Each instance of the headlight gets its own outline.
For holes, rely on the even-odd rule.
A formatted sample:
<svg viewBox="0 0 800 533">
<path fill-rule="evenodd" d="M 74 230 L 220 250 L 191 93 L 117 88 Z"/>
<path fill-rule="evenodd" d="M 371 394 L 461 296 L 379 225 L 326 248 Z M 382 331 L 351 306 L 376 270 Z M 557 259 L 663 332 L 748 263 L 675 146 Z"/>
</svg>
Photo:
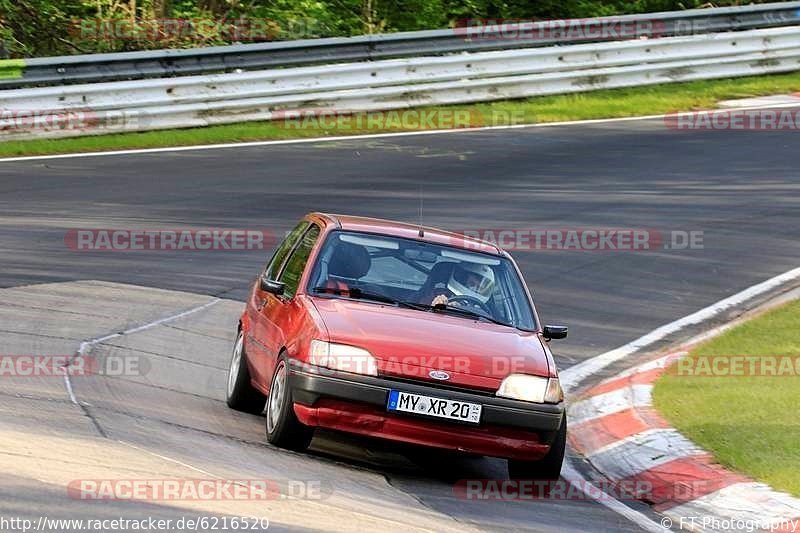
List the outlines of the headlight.
<svg viewBox="0 0 800 533">
<path fill-rule="evenodd" d="M 503 380 L 500 387 L 497 392 L 497 396 L 538 403 L 560 403 L 563 399 L 563 393 L 558 378 L 550 378 L 521 374 L 511 374 Z"/>
<path fill-rule="evenodd" d="M 377 376 L 377 364 L 375 358 L 365 349 L 343 344 L 331 343 L 319 340 L 312 340 L 310 344 L 309 363 L 335 370 L 373 376 Z"/>
</svg>

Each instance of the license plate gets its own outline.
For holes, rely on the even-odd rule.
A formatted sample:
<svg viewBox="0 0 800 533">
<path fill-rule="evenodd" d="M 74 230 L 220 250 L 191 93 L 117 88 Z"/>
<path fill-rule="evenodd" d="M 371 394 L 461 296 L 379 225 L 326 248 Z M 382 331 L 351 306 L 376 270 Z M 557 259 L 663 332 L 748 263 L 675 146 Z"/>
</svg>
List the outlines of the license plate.
<svg viewBox="0 0 800 533">
<path fill-rule="evenodd" d="M 387 407 L 388 411 L 404 412 L 477 424 L 479 423 L 483 405 L 472 403 L 414 394 L 391 389 Z"/>
</svg>

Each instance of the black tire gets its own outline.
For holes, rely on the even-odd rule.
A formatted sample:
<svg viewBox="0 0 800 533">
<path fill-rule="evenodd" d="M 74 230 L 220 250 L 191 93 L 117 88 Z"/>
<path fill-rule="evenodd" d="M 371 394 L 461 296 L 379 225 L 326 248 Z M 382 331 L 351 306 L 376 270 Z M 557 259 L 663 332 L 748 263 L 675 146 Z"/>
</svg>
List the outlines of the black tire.
<svg viewBox="0 0 800 533">
<path fill-rule="evenodd" d="M 546 480 L 550 481 L 559 479 L 562 466 L 565 454 L 567 427 L 566 414 L 565 414 L 561 425 L 548 453 L 545 457 L 538 461 L 508 460 L 508 470 L 509 478 L 513 480 Z"/>
<path fill-rule="evenodd" d="M 288 385 L 288 363 L 285 354 L 281 354 L 270 385 L 270 393 L 267 400 L 266 413 L 266 434 L 268 442 L 278 447 L 298 451 L 303 451 L 307 449 L 313 437 L 313 428 L 304 425 L 297 418 L 294 411 L 292 397 Z"/>
<path fill-rule="evenodd" d="M 233 409 L 254 414 L 260 414 L 264 409 L 266 402 L 266 397 L 252 385 L 243 344 L 244 334 L 241 330 L 234 345 L 229 368 L 226 392 L 226 401 L 228 406 Z"/>
</svg>

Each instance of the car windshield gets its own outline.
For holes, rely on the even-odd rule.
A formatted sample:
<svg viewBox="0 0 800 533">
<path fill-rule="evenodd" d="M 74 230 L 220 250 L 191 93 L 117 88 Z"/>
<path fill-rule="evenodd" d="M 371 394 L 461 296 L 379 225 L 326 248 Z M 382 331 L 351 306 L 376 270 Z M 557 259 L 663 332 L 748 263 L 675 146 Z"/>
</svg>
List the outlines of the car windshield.
<svg viewBox="0 0 800 533">
<path fill-rule="evenodd" d="M 361 299 L 396 304 L 422 311 L 438 311 L 473 319 L 484 319 L 524 330 L 534 330 L 536 326 L 532 310 L 518 274 L 511 261 L 506 258 L 469 250 L 389 236 L 356 232 L 334 231 L 329 235 L 318 257 L 310 278 L 308 289 L 311 293 Z"/>
</svg>

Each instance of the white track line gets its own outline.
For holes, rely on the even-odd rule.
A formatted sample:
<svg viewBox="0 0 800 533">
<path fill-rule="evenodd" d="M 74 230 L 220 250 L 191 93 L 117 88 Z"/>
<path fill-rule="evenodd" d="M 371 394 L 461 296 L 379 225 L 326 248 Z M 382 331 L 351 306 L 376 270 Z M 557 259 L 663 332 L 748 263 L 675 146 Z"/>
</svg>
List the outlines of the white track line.
<svg viewBox="0 0 800 533">
<path fill-rule="evenodd" d="M 64 376 L 65 387 L 68 393 L 71 402 L 75 405 L 79 405 L 78 401 L 75 395 L 71 382 L 69 378 L 68 371 L 65 371 Z"/>
<path fill-rule="evenodd" d="M 560 382 L 567 389 L 573 389 L 586 378 L 646 347 L 686 327 L 703 322 L 731 308 L 741 304 L 748 300 L 765 293 L 784 284 L 800 278 L 800 268 L 795 268 L 744 290 L 698 311 L 661 327 L 623 346 L 577 364 L 560 372 Z"/>
<path fill-rule="evenodd" d="M 588 124 L 621 121 L 641 120 L 663 118 L 663 115 L 650 115 L 651 116 L 615 118 L 617 119 L 599 119 L 569 122 L 558 122 L 542 124 L 526 124 L 452 129 L 354 135 L 349 135 L 280 140 L 213 144 L 125 150 L 32 156 L 23 156 L 7 158 L 0 158 L 0 163 L 5 162 L 41 160 L 64 158 L 71 158 L 158 153 L 223 149 L 313 143 L 368 139 L 447 134 L 481 131 L 502 130 L 543 127 L 578 124 Z"/>
<path fill-rule="evenodd" d="M 626 377 L 632 378 L 635 375 L 658 369 L 665 369 L 679 359 L 688 354 L 685 350 L 678 352 L 674 352 L 651 361 L 642 364 L 621 372 L 613 377 L 600 383 L 599 385 L 615 380 Z"/>
<path fill-rule="evenodd" d="M 189 464 L 176 459 L 171 458 L 123 441 L 117 440 L 118 443 L 136 450 L 150 455 L 168 462 L 170 462 L 213 478 L 222 480 L 222 477 L 211 473 L 207 471 Z"/>
<path fill-rule="evenodd" d="M 7 162 L 46 160 L 64 158 L 73 158 L 126 155 L 208 150 L 299 144 L 352 140 L 448 134 L 483 131 L 521 129 L 526 128 L 540 128 L 579 125 L 585 125 L 658 119 L 665 119 L 666 114 L 641 116 L 554 122 L 537 124 L 524 124 L 433 130 L 324 137 L 297 139 L 199 145 L 93 152 L 0 158 L 0 163 Z M 734 108 L 738 111 L 800 107 L 798 103 L 788 103 L 748 107 Z M 709 112 L 731 112 L 733 109 L 710 109 Z"/>
<path fill-rule="evenodd" d="M 687 326 L 699 323 L 713 317 L 721 312 L 796 279 L 800 278 L 800 268 L 796 268 L 751 287 L 687 316 L 663 326 L 623 346 L 592 358 L 560 372 L 560 380 L 565 389 L 573 389 L 587 377 L 615 362 L 619 361 L 641 349 Z M 643 513 L 636 511 L 609 495 L 595 501 L 600 504 L 617 513 L 643 529 L 652 533 L 662 533 L 667 529 Z M 562 477 L 579 488 L 589 497 L 595 488 L 573 467 L 571 460 L 567 460 L 562 470 Z M 696 507 L 683 509 L 695 511 Z"/>
<path fill-rule="evenodd" d="M 168 322 L 176 320 L 205 309 L 221 301 L 219 298 L 215 298 L 206 303 L 179 313 L 162 318 L 143 325 L 131 328 L 123 331 L 94 338 L 81 343 L 76 353 L 76 357 L 84 356 L 93 347 L 108 340 L 126 335 L 140 332 Z M 71 401 L 74 405 L 79 405 L 72 386 L 68 370 L 64 374 L 65 385 Z"/>
<path fill-rule="evenodd" d="M 644 407 L 652 405 L 652 384 L 636 384 L 622 387 L 618 389 L 584 399 L 569 406 L 569 422 L 574 425 L 613 414 L 636 407 Z"/>
<path fill-rule="evenodd" d="M 653 533 L 665 533 L 665 528 L 642 513 L 631 508 L 608 495 L 596 500 L 596 502 L 604 506 L 635 524 L 644 530 Z M 595 487 L 590 483 L 574 468 L 569 460 L 564 465 L 562 469 L 561 476 L 567 481 L 586 495 L 588 498 L 593 499 L 601 490 Z"/>
</svg>

